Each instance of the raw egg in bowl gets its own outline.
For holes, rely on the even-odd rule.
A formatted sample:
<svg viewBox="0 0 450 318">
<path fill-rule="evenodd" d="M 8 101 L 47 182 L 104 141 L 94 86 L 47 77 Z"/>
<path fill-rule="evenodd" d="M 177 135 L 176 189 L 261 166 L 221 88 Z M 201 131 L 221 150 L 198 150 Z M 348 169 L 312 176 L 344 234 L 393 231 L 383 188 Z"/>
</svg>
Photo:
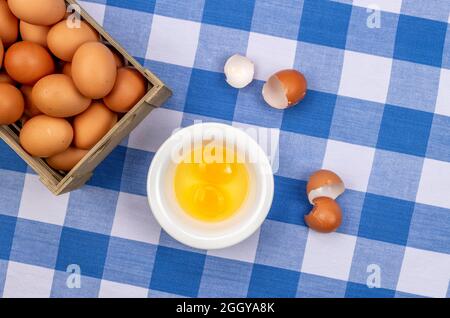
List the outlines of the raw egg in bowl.
<svg viewBox="0 0 450 318">
<path fill-rule="evenodd" d="M 267 155 L 254 139 L 240 129 L 228 125 L 216 123 L 202 123 L 183 128 L 171 136 L 159 149 L 155 155 L 149 170 L 147 182 L 147 193 L 151 209 L 156 219 L 164 230 L 175 239 L 186 245 L 201 249 L 218 249 L 235 245 L 252 235 L 264 221 L 271 207 L 274 191 L 274 183 L 272 169 Z"/>
</svg>

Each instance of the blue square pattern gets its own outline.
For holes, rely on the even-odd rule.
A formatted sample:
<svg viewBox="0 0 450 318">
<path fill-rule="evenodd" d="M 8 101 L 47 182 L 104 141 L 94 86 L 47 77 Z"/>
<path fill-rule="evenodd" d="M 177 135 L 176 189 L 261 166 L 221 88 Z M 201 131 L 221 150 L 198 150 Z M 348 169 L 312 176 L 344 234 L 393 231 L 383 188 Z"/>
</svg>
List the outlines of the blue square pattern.
<svg viewBox="0 0 450 318">
<path fill-rule="evenodd" d="M 404 15 L 401 15 L 398 24 L 396 42 L 394 53 L 394 58 L 432 66 L 441 67 L 445 38 L 446 36 L 447 24 L 442 22 L 434 21 L 421 18 Z"/>
<path fill-rule="evenodd" d="M 346 189 L 345 194 L 338 197 L 336 200 L 342 208 L 343 214 L 342 222 L 341 226 L 337 230 L 337 232 L 340 233 L 357 236 L 359 228 L 360 220 L 365 198 L 365 193 L 348 189 Z"/>
<path fill-rule="evenodd" d="M 370 288 L 366 285 L 349 282 L 347 285 L 346 296 L 348 298 L 395 298 L 395 290 L 392 290 L 380 288 Z"/>
<path fill-rule="evenodd" d="M 447 0 L 435 0 L 421 1 L 407 0 L 402 2 L 402 6 L 401 11 L 402 14 L 416 16 L 433 20 L 447 22 L 449 17 L 450 9 L 450 2 Z"/>
<path fill-rule="evenodd" d="M 126 284 L 148 288 L 150 282 L 150 278 L 153 268 L 156 251 L 156 247 L 153 245 L 113 237 L 110 239 L 107 257 L 105 263 L 103 278 L 108 280 Z"/>
<path fill-rule="evenodd" d="M 136 11 L 152 13 L 154 10 L 155 4 L 155 0 L 138 0 L 128 1 L 124 2 L 123 0 L 106 0 L 106 4 L 109 6 L 114 6 Z"/>
<path fill-rule="evenodd" d="M 242 298 L 247 296 L 248 288 L 252 272 L 253 264 L 238 261 L 209 256 L 207 256 L 206 259 L 199 290 L 198 297 L 234 298 Z"/>
<path fill-rule="evenodd" d="M 276 298 L 295 297 L 300 276 L 299 272 L 282 269 L 263 265 L 255 264 L 253 270 L 248 292 L 248 297 L 257 298 Z"/>
<path fill-rule="evenodd" d="M 280 3 L 269 0 L 258 0 L 255 4 L 252 25 L 252 31 L 290 39 L 297 40 L 303 4 L 303 0 L 284 0 L 282 6 Z"/>
<path fill-rule="evenodd" d="M 384 105 L 382 104 L 346 97 L 338 96 L 336 102 L 330 133 L 330 138 L 341 141 L 354 144 L 359 144 L 365 146 L 374 147 L 377 143 L 379 130 L 382 118 L 383 117 Z"/>
<path fill-rule="evenodd" d="M 188 94 L 187 101 L 185 107 L 185 112 L 206 116 L 216 117 L 220 119 L 232 121 L 238 92 L 227 84 L 224 79 L 224 74 L 220 73 L 205 71 L 197 69 L 193 69 Z"/>
<path fill-rule="evenodd" d="M 387 99 L 387 103 L 390 104 L 423 111 L 434 112 L 438 92 L 440 75 L 440 71 L 438 68 L 420 64 L 415 64 L 407 61 L 393 60 L 390 83 Z"/>
<path fill-rule="evenodd" d="M 8 262 L 0 259 L 0 297 L 2 297 L 5 283 L 6 279 L 7 270 L 8 264 Z"/>
<path fill-rule="evenodd" d="M 58 253 L 59 243 L 62 228 L 60 226 L 22 219 L 18 219 L 16 225 L 15 233 L 10 255 L 10 260 L 37 266 L 45 267 L 53 269 L 55 266 Z"/>
<path fill-rule="evenodd" d="M 378 139 L 377 148 L 414 155 L 422 157 L 425 156 L 433 118 L 433 114 L 431 113 L 408 109 L 390 105 L 386 105 L 383 115 Z"/>
<path fill-rule="evenodd" d="M 366 285 L 370 283 L 373 288 L 375 282 L 379 288 L 383 288 L 393 290 L 396 288 L 402 265 L 405 247 L 399 245 L 376 241 L 371 240 L 359 237 L 357 240 L 351 267 L 349 280 L 355 283 Z"/>
<path fill-rule="evenodd" d="M 300 280 L 296 297 L 307 298 L 343 298 L 346 291 L 346 287 L 347 283 L 343 281 L 320 276 L 313 275 L 305 273 L 301 273 Z"/>
<path fill-rule="evenodd" d="M 27 164 L 2 140 L 0 140 L 0 169 L 7 170 L 15 171 L 23 173 L 27 171 Z"/>
<path fill-rule="evenodd" d="M 350 15 L 352 10 L 352 6 L 345 4 L 322 0 L 305 0 L 304 2 L 299 34 L 298 40 L 301 41 L 344 49 L 346 45 L 346 41 Z"/>
<path fill-rule="evenodd" d="M 226 61 L 229 57 L 235 54 L 246 55 L 249 33 L 238 29 L 231 29 L 215 25 L 203 24 L 201 28 L 196 56 L 194 66 L 196 68 L 220 73 L 223 72 Z"/>
<path fill-rule="evenodd" d="M 143 10 L 137 11 L 141 5 L 135 7 L 130 10 L 109 6 L 106 7 L 105 15 L 103 23 L 104 28 L 112 35 L 114 39 L 121 43 L 126 50 L 132 55 L 136 57 L 143 58 L 146 56 L 150 31 L 152 23 L 153 15 Z M 145 0 L 141 0 L 141 2 L 147 9 L 152 8 L 152 2 Z M 118 4 L 122 4 L 125 2 L 120 0 L 114 0 Z M 128 2 L 135 3 L 135 1 L 126 1 L 128 6 Z M 145 4 L 149 4 L 151 6 L 146 6 Z M 131 33 L 133 36 L 129 37 Z"/>
<path fill-rule="evenodd" d="M 408 155 L 395 152 L 386 151 L 377 149 L 374 160 L 368 187 L 368 192 L 376 194 L 398 198 L 405 200 L 414 201 L 416 197 L 421 175 L 423 163 L 423 158 Z"/>
<path fill-rule="evenodd" d="M 305 226 L 300 226 L 268 220 L 261 226 L 260 238 L 257 250 L 255 262 L 259 264 L 286 269 L 295 271 L 301 268 L 308 234 L 308 230 Z"/>
<path fill-rule="evenodd" d="M 283 120 L 281 128 L 286 131 L 290 131 L 307 135 L 323 138 L 328 138 L 336 101 L 336 95 L 317 91 L 309 90 L 300 105 L 286 109 L 284 112 Z"/>
<path fill-rule="evenodd" d="M 413 215 L 412 216 L 408 240 L 408 246 L 443 253 L 450 254 L 450 234 L 450 213 L 447 209 L 421 204 L 416 203 Z"/>
<path fill-rule="evenodd" d="M 16 218 L 8 216 L 0 215 L 0 232 L 1 236 L 0 243 L 0 260 L 9 260 L 11 248 L 13 242 L 16 223 Z"/>
<path fill-rule="evenodd" d="M 450 147 L 447 145 L 450 145 L 450 117 L 441 115 L 435 114 L 433 119 L 432 126 L 428 143 L 428 148 L 426 154 L 428 158 L 444 161 L 450 162 Z"/>
<path fill-rule="evenodd" d="M 251 27 L 254 8 L 255 4 L 255 0 L 229 0 L 225 1 L 219 0 L 209 0 L 205 2 L 202 22 L 208 24 L 213 24 L 231 28 L 235 28 L 250 31 Z"/>
<path fill-rule="evenodd" d="M 62 229 L 58 256 L 56 265 L 56 269 L 63 272 L 67 271 L 69 265 L 77 265 L 80 267 L 82 276 L 83 275 L 101 279 L 102 278 L 109 241 L 109 236 L 79 230 L 66 227 Z"/>
<path fill-rule="evenodd" d="M 86 186 L 81 189 L 71 193 L 65 219 L 65 226 L 102 234 L 109 235 L 111 231 L 113 223 L 118 197 L 118 193 L 110 190 L 96 187 Z M 101 204 L 99 204 L 99 200 L 101 200 Z"/>
<path fill-rule="evenodd" d="M 74 287 L 76 286 L 67 285 L 68 279 L 70 280 L 72 272 L 64 272 L 56 270 L 53 279 L 52 287 L 50 297 L 53 298 L 93 298 L 98 297 L 99 292 L 101 283 L 100 279 L 82 275 L 80 277 L 80 288 Z"/>
<path fill-rule="evenodd" d="M 126 152 L 126 148 L 122 146 L 117 146 L 109 155 L 95 170 L 94 174 L 87 184 L 117 191 L 120 191 L 121 181 L 125 156 Z"/>
<path fill-rule="evenodd" d="M 370 20 L 370 13 L 368 13 L 366 8 L 355 6 L 353 6 L 347 37 L 346 48 L 350 50 L 365 53 L 378 55 L 391 58 L 393 55 L 396 37 L 396 32 L 398 24 L 399 15 L 387 12 L 380 13 L 380 25 L 372 24 Z"/>
<path fill-rule="evenodd" d="M 443 69 L 445 66 L 445 68 L 450 69 L 450 24 L 448 24 L 447 28 L 445 44 L 444 43 L 444 48 L 442 65 Z"/>
<path fill-rule="evenodd" d="M 121 191 L 130 193 L 138 195 L 146 196 L 146 191 L 148 168 L 149 168 L 154 155 L 154 153 L 149 152 L 131 148 L 128 148 L 126 154 L 121 185 Z"/>
<path fill-rule="evenodd" d="M 325 139 L 289 132 L 281 131 L 279 141 L 279 168 L 277 174 L 279 176 L 307 181 L 309 177 L 314 171 L 318 170 L 322 167 L 323 159 L 325 155 L 327 141 Z"/>
<path fill-rule="evenodd" d="M 0 214 L 5 215 L 13 216 L 17 216 L 19 210 L 23 188 L 24 186 L 25 174 L 7 170 L 0 170 L 2 185 L 0 188 Z"/>
<path fill-rule="evenodd" d="M 202 18 L 203 11 L 205 0 L 192 0 L 188 1 L 184 0 L 156 0 L 156 4 L 154 10 L 155 14 L 168 16 L 174 18 L 185 19 L 193 21 L 200 22 Z"/>
<path fill-rule="evenodd" d="M 300 225 L 304 225 L 304 215 L 310 211 L 311 207 L 305 195 L 303 195 L 306 191 L 306 182 L 298 180 L 277 176 L 275 176 L 275 189 L 277 189 L 274 195 L 273 202 L 267 219 L 288 223 Z"/>
<path fill-rule="evenodd" d="M 308 89 L 334 94 L 337 94 L 339 88 L 344 58 L 344 50 L 340 49 L 303 42 L 298 42 L 294 64 L 294 68 L 300 70 L 305 76 L 307 80 Z"/>
<path fill-rule="evenodd" d="M 159 246 L 156 254 L 155 263 L 150 285 L 150 289 L 162 291 L 189 297 L 196 297 L 198 293 L 205 263 L 205 255 Z"/>
<path fill-rule="evenodd" d="M 414 208 L 414 202 L 381 196 L 367 193 L 365 199 L 360 224 L 358 236 L 400 245 L 406 245 L 407 241 L 410 224 Z"/>
</svg>

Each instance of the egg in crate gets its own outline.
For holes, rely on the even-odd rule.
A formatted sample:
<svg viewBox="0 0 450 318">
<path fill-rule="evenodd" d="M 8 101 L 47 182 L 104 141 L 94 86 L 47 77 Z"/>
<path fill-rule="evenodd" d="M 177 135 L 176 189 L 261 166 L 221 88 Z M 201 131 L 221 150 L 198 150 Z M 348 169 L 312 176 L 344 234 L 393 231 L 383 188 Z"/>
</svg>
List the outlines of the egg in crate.
<svg viewBox="0 0 450 318">
<path fill-rule="evenodd" d="M 40 45 L 44 47 L 47 47 L 47 36 L 50 29 L 50 27 L 48 26 L 44 26 L 31 24 L 24 21 L 20 21 L 19 28 L 21 37 L 23 41 L 27 41 L 35 43 Z"/>
<path fill-rule="evenodd" d="M 13 15 L 9 8 L 8 4 L 6 0 L 0 0 L 0 38 L 2 39 L 4 47 L 7 47 L 14 43 L 17 40 L 19 31 L 19 22 L 16 16 Z"/>
<path fill-rule="evenodd" d="M 9 0 L 8 3 L 10 9 L 13 14 L 21 20 L 31 24 L 47 26 L 52 25 L 62 20 L 66 13 L 66 5 L 64 0 Z"/>
<path fill-rule="evenodd" d="M 63 152 L 48 158 L 46 160 L 49 166 L 56 170 L 65 171 L 69 171 L 73 169 L 86 155 L 90 151 L 88 150 L 79 149 L 74 147 L 70 147 Z"/>
<path fill-rule="evenodd" d="M 23 84 L 20 88 L 20 92 L 21 91 L 24 98 L 25 104 L 25 109 L 24 114 L 27 118 L 31 118 L 38 115 L 42 114 L 42 113 L 33 101 L 32 98 L 32 86 L 24 85 Z"/>
<path fill-rule="evenodd" d="M 4 83 L 0 83 L 0 125 L 8 125 L 13 123 L 20 119 L 24 111 L 24 100 L 22 95 L 19 89 L 14 86 L 10 84 Z"/>
</svg>

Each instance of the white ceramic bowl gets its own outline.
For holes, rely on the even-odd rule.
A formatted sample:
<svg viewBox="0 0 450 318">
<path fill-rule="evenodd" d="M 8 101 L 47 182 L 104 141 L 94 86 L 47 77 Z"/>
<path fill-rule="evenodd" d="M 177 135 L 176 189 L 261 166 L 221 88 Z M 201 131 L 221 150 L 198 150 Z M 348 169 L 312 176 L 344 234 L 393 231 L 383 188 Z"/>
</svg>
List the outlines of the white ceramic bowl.
<svg viewBox="0 0 450 318">
<path fill-rule="evenodd" d="M 175 239 L 188 246 L 201 249 L 219 249 L 234 245 L 244 240 L 253 234 L 261 225 L 269 212 L 273 199 L 274 187 L 273 174 L 268 158 L 258 143 L 242 130 L 228 125 L 215 123 L 203 123 L 187 127 L 176 132 L 162 145 L 155 155 L 149 170 L 147 182 L 147 192 L 151 209 L 156 219 L 164 230 Z M 253 158 L 246 163 L 249 173 L 249 193 L 241 208 L 229 219 L 219 222 L 203 222 L 193 218 L 183 211 L 177 202 L 174 191 L 173 181 L 176 167 L 178 163 L 174 158 L 178 156 L 182 148 L 190 146 L 194 143 L 203 142 L 212 136 L 218 136 L 218 133 L 225 137 L 229 145 L 236 145 L 239 154 L 245 154 L 247 158 Z"/>
</svg>

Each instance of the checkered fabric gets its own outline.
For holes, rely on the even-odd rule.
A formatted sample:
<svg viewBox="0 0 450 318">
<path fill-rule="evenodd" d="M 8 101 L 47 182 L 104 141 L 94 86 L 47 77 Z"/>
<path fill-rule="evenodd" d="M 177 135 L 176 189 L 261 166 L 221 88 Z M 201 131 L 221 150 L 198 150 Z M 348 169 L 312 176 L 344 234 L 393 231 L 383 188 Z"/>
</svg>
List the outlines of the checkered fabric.
<svg viewBox="0 0 450 318">
<path fill-rule="evenodd" d="M 450 297 L 450 1 L 446 0 L 282 0 L 89 0 L 80 2 L 130 53 L 164 80 L 174 90 L 174 96 L 164 107 L 155 111 L 104 161 L 84 189 L 54 198 L 40 183 L 37 177 L 4 143 L 0 143 L 0 296 L 7 297 L 360 297 Z M 218 251 L 196 250 L 177 243 L 160 228 L 150 211 L 146 195 L 146 174 L 155 152 L 175 128 L 192 124 L 196 120 L 223 122 L 241 127 L 267 127 L 276 132 L 277 157 L 274 202 L 268 217 L 258 232 L 238 246 Z M 337 233 L 324 235 L 308 230 L 302 218 L 311 208 L 305 195 L 306 179 L 314 171 L 323 167 L 336 171 L 346 183 L 348 190 L 338 200 L 344 211 L 343 225 Z M 297 68 L 305 74 L 309 82 L 309 91 L 304 101 L 296 107 L 283 111 L 272 109 L 263 103 L 261 91 L 264 80 L 273 72 L 285 68 Z M 225 83 L 223 71 L 225 59 L 235 53 L 246 54 L 256 63 L 256 80 L 247 88 L 235 91 Z M 77 286 L 72 263 L 81 269 L 81 286 Z M 367 283 L 379 282 L 378 288 L 369 288 Z"/>
</svg>

